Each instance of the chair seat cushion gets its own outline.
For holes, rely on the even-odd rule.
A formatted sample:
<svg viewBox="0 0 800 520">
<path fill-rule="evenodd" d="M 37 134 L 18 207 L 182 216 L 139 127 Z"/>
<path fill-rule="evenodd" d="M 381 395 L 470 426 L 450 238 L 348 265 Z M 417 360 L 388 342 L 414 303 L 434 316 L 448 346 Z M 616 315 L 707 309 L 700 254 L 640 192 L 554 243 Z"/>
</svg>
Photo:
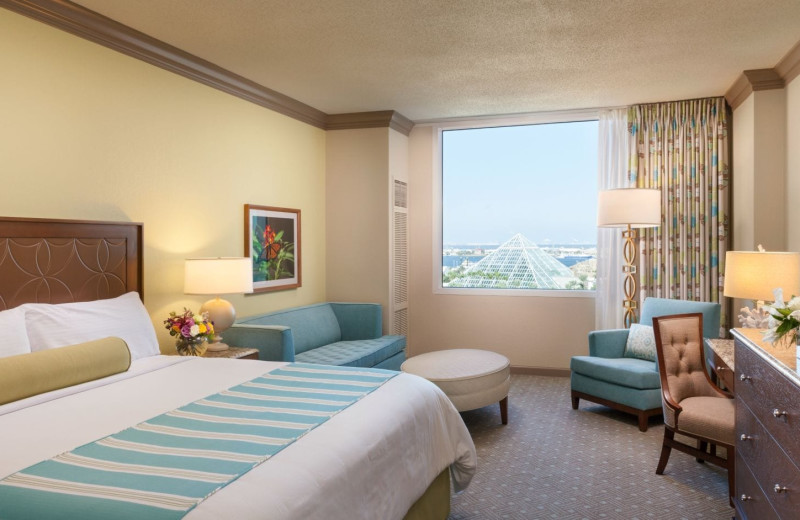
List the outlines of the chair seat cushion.
<svg viewBox="0 0 800 520">
<path fill-rule="evenodd" d="M 633 358 L 604 358 L 588 356 L 573 356 L 571 360 L 570 367 L 572 371 L 602 381 L 637 389 L 655 389 L 660 388 L 660 378 L 654 362 Z"/>
<path fill-rule="evenodd" d="M 682 409 L 678 417 L 677 430 L 683 431 L 729 445 L 734 445 L 735 431 L 735 400 L 723 397 L 689 397 L 679 403 Z"/>
<path fill-rule="evenodd" d="M 295 356 L 295 361 L 309 363 L 329 365 L 361 367 L 372 367 L 403 351 L 406 345 L 405 336 L 388 335 L 379 338 L 362 340 L 336 342 L 300 353 Z"/>
</svg>

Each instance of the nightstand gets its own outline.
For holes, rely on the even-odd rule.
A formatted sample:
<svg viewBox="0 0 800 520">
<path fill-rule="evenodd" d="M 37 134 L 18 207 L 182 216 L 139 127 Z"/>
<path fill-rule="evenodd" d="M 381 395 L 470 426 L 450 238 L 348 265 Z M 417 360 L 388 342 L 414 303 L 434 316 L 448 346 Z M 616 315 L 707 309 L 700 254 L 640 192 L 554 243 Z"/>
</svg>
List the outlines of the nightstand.
<svg viewBox="0 0 800 520">
<path fill-rule="evenodd" d="M 229 349 L 222 351 L 206 351 L 203 357 L 210 358 L 246 359 L 257 360 L 259 359 L 259 350 L 252 348 L 243 348 L 230 346 Z"/>
</svg>

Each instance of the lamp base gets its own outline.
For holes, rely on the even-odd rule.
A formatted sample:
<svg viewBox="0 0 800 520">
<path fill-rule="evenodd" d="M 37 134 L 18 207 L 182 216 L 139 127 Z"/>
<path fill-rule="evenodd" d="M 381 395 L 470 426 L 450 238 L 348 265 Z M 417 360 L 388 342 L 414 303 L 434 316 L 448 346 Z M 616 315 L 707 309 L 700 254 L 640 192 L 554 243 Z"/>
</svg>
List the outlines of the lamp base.
<svg viewBox="0 0 800 520">
<path fill-rule="evenodd" d="M 221 341 L 222 337 L 216 334 L 213 342 L 209 343 L 207 347 L 207 351 L 216 352 L 224 351 L 229 349 L 229 345 Z"/>
</svg>

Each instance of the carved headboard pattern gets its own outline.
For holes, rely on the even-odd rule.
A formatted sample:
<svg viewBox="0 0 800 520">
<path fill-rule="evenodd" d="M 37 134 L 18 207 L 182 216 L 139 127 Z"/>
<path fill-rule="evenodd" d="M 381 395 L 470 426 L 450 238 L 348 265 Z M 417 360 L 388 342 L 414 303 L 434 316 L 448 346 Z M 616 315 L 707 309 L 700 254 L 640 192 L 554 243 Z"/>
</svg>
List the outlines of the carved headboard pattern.
<svg viewBox="0 0 800 520">
<path fill-rule="evenodd" d="M 12 218 L 0 217 L 0 310 L 12 308 L 25 303 L 59 303 L 96 300 L 115 297 L 130 291 L 138 291 L 142 296 L 142 223 L 126 223 Z"/>
</svg>

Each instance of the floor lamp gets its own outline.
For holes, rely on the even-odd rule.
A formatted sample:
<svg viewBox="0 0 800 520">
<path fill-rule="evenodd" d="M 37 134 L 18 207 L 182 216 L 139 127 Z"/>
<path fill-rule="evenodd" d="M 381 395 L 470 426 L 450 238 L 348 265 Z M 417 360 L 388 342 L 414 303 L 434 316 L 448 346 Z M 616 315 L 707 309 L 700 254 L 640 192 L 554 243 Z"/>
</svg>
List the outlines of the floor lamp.
<svg viewBox="0 0 800 520">
<path fill-rule="evenodd" d="M 644 189 L 630 188 L 628 189 L 616 189 L 600 191 L 598 201 L 598 227 L 622 227 L 624 265 L 622 271 L 624 276 L 623 283 L 624 298 L 623 303 L 623 321 L 625 328 L 629 328 L 631 324 L 637 322 L 637 305 L 635 299 L 637 285 L 635 276 L 636 272 L 636 244 L 637 228 L 658 227 L 661 223 L 661 191 L 657 189 Z"/>
</svg>

